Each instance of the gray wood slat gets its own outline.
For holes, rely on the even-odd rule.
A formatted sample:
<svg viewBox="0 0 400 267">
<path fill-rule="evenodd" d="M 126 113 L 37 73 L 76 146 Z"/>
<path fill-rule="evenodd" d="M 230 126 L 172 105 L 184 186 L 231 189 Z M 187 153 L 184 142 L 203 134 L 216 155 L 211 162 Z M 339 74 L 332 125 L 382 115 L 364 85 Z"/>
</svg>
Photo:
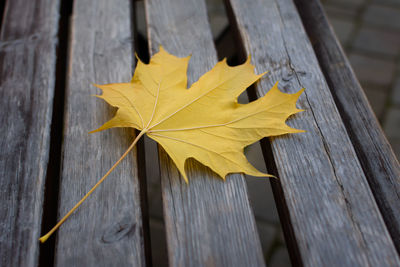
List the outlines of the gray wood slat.
<svg viewBox="0 0 400 267">
<path fill-rule="evenodd" d="M 0 138 L 0 266 L 36 266 L 38 262 L 39 248 L 38 240 L 41 229 L 42 209 L 45 180 L 49 155 L 50 137 L 50 131 L 55 83 L 56 50 L 58 23 L 59 1 L 47 0 L 30 1 L 18 0 L 13 0 L 6 3 L 0 39 L 0 122 L 1 127 Z"/>
<path fill-rule="evenodd" d="M 173 163 L 164 151 L 160 149 L 160 156 L 162 191 L 169 260 L 170 266 L 263 266 L 264 262 L 259 239 L 255 226 L 254 217 L 249 204 L 246 185 L 243 176 L 238 174 L 230 175 L 224 182 L 208 169 L 193 161 L 188 161 L 186 167 L 189 179 L 188 186 L 182 179 Z M 188 72 L 188 79 L 190 84 L 197 80 L 201 75 L 212 68 L 217 61 L 216 53 L 207 19 L 206 7 L 203 1 L 193 0 L 147 0 L 145 4 L 151 54 L 157 52 L 160 44 L 164 46 L 167 51 L 177 56 L 185 56 L 192 54 Z"/>
<path fill-rule="evenodd" d="M 257 85 L 257 95 L 264 95 L 277 80 L 281 80 L 280 88 L 287 92 L 294 92 L 303 87 L 307 88 L 299 100 L 298 106 L 307 110 L 291 118 L 289 124 L 294 127 L 307 130 L 307 133 L 286 136 L 272 139 L 272 148 L 295 236 L 301 257 L 305 266 L 398 266 L 400 262 L 394 246 L 375 201 L 357 157 L 324 78 L 294 5 L 291 0 L 253 0 L 244 2 L 239 0 L 230 0 L 231 5 L 246 52 L 252 54 L 252 60 L 259 72 L 270 71 L 266 77 Z"/>
<path fill-rule="evenodd" d="M 59 212 L 59 219 L 83 197 L 86 193 L 120 157 L 134 139 L 134 131 L 130 129 L 113 129 L 89 135 L 89 131 L 97 128 L 113 116 L 116 110 L 110 107 L 103 101 L 90 95 L 101 93 L 91 83 L 129 82 L 131 78 L 134 52 L 131 24 L 131 0 L 75 0 L 71 24 L 72 29 L 70 46 L 68 84 L 66 92 L 66 102 L 62 170 L 60 183 Z M 138 175 L 137 150 L 133 150 L 80 208 L 63 224 L 58 233 L 56 244 L 55 266 L 145 266 L 145 260 Z"/>
<path fill-rule="evenodd" d="M 400 250 L 400 166 L 375 116 L 359 83 L 355 76 L 349 63 L 330 25 L 318 0 L 295 0 L 296 4 L 302 17 L 305 28 L 311 40 L 322 70 L 329 86 L 350 137 L 352 141 L 380 210 L 398 251 Z"/>
</svg>

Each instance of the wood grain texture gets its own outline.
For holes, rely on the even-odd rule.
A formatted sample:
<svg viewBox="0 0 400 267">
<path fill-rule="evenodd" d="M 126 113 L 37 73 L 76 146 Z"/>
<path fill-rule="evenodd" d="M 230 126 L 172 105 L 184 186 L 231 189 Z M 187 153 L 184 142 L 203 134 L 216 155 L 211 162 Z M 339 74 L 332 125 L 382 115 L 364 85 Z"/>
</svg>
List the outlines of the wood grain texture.
<svg viewBox="0 0 400 267">
<path fill-rule="evenodd" d="M 349 63 L 330 25 L 318 0 L 296 0 L 295 2 L 302 17 L 305 28 L 310 38 L 320 65 L 347 130 L 352 141 L 359 159 L 386 224 L 398 251 L 400 250 L 400 165 L 385 136 Z"/>
<path fill-rule="evenodd" d="M 240 34 L 246 52 L 252 55 L 252 61 L 256 66 L 258 73 L 270 70 L 257 86 L 258 96 L 264 95 L 277 80 L 281 80 L 280 87 L 285 92 L 296 92 L 302 87 L 307 88 L 298 101 L 298 106 L 306 110 L 290 119 L 289 124 L 296 128 L 305 129 L 307 133 L 291 135 L 272 139 L 272 149 L 299 250 L 304 266 L 398 266 L 400 262 L 394 246 L 375 201 L 355 152 L 319 66 L 311 45 L 303 28 L 295 6 L 291 0 L 253 0 L 244 2 L 239 0 L 230 0 L 231 6 Z"/>
<path fill-rule="evenodd" d="M 56 51 L 58 24 L 59 1 L 47 0 L 30 1 L 18 0 L 11 0 L 6 4 L 0 39 L 0 124 L 2 128 L 0 135 L 0 266 L 36 266 L 38 262 L 39 248 L 38 240 L 41 228 L 42 208 L 46 173 L 49 155 L 50 137 L 50 128 L 52 113 L 55 83 Z"/>
<path fill-rule="evenodd" d="M 160 149 L 160 162 L 163 202 L 170 266 L 263 266 L 264 262 L 259 239 L 247 194 L 247 190 L 243 175 L 230 175 L 224 182 L 208 169 L 193 160 L 188 161 L 186 167 L 190 184 L 186 184 L 180 176 L 175 166 L 164 151 Z M 217 61 L 217 57 L 208 23 L 205 5 L 203 1 L 193 0 L 149 0 L 145 2 L 150 48 L 152 54 L 158 51 L 158 47 L 161 43 L 167 51 L 177 56 L 185 56 L 192 54 L 188 72 L 188 79 L 190 84 L 197 80 L 201 75 L 212 68 Z"/>
<path fill-rule="evenodd" d="M 60 184 L 59 219 L 81 199 L 84 195 L 106 172 L 120 157 L 134 139 L 134 131 L 130 129 L 114 129 L 89 135 L 89 131 L 97 128 L 114 115 L 115 109 L 107 106 L 105 102 L 89 95 L 101 93 L 91 83 L 105 84 L 103 83 L 131 81 L 133 61 L 133 45 L 131 23 L 131 0 L 75 0 L 71 24 L 72 28 L 70 48 L 68 82 L 66 94 L 66 103 L 62 171 Z M 59 230 L 56 243 L 55 266 L 145 266 L 145 259 L 139 188 L 138 166 L 136 150 L 133 150 L 111 174 L 110 176 L 68 220 Z"/>
</svg>

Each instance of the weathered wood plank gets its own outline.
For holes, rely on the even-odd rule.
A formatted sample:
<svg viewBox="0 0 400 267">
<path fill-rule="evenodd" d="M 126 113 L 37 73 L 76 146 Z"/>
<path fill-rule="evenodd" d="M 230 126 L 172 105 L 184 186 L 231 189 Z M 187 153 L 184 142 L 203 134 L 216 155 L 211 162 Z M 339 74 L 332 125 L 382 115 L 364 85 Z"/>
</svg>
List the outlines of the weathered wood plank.
<svg viewBox="0 0 400 267">
<path fill-rule="evenodd" d="M 66 119 L 64 133 L 62 172 L 60 184 L 60 202 L 59 217 L 63 216 L 107 171 L 129 146 L 134 137 L 134 130 L 113 129 L 103 132 L 89 135 L 88 131 L 95 129 L 101 125 L 114 114 L 115 110 L 102 101 L 94 98 L 89 95 L 100 92 L 90 84 L 130 81 L 133 63 L 133 45 L 131 23 L 131 14 L 132 2 L 128 0 L 75 0 L 74 5 L 70 49 L 68 83 L 66 94 Z M 60 229 L 57 236 L 55 261 L 57 266 L 145 266 L 145 257 L 141 211 L 141 201 L 139 193 L 138 168 L 136 149 L 116 168 L 110 176 Z"/>
<path fill-rule="evenodd" d="M 400 208 L 400 165 L 389 144 L 373 112 L 361 87 L 353 72 L 351 67 L 325 15 L 321 5 L 318 0 L 295 0 L 306 30 L 310 38 L 320 65 L 350 137 L 376 200 L 386 224 L 398 251 L 400 251 Z"/>
<path fill-rule="evenodd" d="M 295 236 L 303 263 L 307 266 L 398 266 L 400 262 L 394 246 L 372 194 L 362 169 L 319 66 L 294 5 L 291 0 L 269 0 L 251 1 L 229 0 L 238 27 L 245 51 L 252 55 L 252 60 L 259 72 L 270 71 L 266 77 L 257 85 L 258 96 L 264 95 L 277 80 L 281 80 L 280 88 L 287 92 L 294 92 L 305 86 L 306 92 L 300 97 L 299 106 L 307 110 L 292 118 L 289 123 L 294 127 L 307 130 L 307 133 L 287 136 L 272 139 L 272 148 Z"/>
<path fill-rule="evenodd" d="M 0 133 L 0 266 L 36 266 L 38 262 L 39 248 L 38 238 L 40 234 L 45 180 L 49 155 L 50 137 L 50 131 L 55 83 L 56 51 L 58 24 L 59 1 L 47 0 L 30 1 L 18 0 L 11 0 L 6 4 L 0 39 L 0 105 L 1 109 L 0 118 L 2 129 Z"/>
<path fill-rule="evenodd" d="M 242 175 L 230 175 L 224 182 L 208 169 L 193 161 L 189 161 L 186 168 L 189 174 L 189 185 L 185 184 L 174 165 L 165 152 L 160 149 L 161 180 L 169 258 L 170 266 L 263 266 L 264 262 L 260 244 L 248 198 L 246 184 Z M 197 80 L 201 75 L 212 68 L 217 61 L 217 57 L 208 23 L 205 5 L 203 1 L 193 0 L 149 0 L 145 2 L 151 53 L 155 53 L 161 43 L 171 53 L 178 56 L 185 56 L 192 54 L 188 72 L 188 79 L 190 84 Z"/>
</svg>

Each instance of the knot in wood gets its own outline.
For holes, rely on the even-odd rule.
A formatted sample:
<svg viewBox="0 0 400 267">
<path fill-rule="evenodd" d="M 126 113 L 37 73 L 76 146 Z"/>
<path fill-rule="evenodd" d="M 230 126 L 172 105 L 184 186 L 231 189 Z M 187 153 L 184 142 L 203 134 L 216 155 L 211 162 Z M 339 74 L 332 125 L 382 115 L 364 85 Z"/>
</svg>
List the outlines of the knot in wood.
<svg viewBox="0 0 400 267">
<path fill-rule="evenodd" d="M 105 232 L 102 236 L 101 241 L 105 243 L 112 243 L 117 241 L 121 239 L 125 236 L 129 235 L 130 232 L 134 232 L 136 228 L 136 223 L 133 223 L 133 221 L 131 217 L 124 217 L 123 219 L 118 222 L 117 222 L 106 228 Z"/>
</svg>

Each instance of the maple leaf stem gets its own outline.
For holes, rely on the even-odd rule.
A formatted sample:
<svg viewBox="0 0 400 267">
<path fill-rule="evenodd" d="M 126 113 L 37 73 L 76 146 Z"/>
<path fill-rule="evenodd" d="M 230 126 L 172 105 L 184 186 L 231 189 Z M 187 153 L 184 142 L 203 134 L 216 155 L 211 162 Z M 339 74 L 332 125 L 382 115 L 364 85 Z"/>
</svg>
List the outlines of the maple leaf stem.
<svg viewBox="0 0 400 267">
<path fill-rule="evenodd" d="M 40 242 L 43 243 L 60 227 L 77 208 L 90 196 L 93 192 L 109 175 L 120 163 L 128 154 L 134 147 L 138 141 L 148 130 L 147 127 L 140 132 L 129 147 L 113 166 L 109 169 L 105 175 L 96 183 L 80 201 L 62 218 L 47 234 L 39 238 Z"/>
</svg>

